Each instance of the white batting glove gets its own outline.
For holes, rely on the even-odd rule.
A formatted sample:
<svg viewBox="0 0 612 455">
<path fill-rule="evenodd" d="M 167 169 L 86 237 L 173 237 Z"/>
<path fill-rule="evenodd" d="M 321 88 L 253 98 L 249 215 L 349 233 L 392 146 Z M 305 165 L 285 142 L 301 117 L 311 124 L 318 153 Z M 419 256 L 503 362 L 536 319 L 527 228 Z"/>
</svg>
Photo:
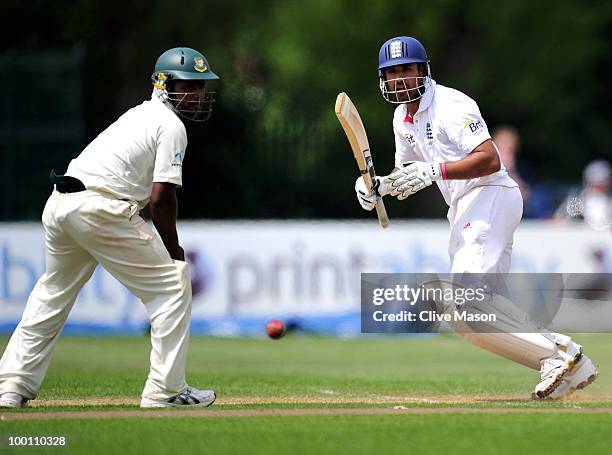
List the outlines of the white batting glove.
<svg viewBox="0 0 612 455">
<path fill-rule="evenodd" d="M 442 179 L 443 175 L 440 163 L 417 162 L 409 162 L 401 169 L 387 176 L 383 179 L 383 183 L 389 187 L 388 194 L 398 198 L 398 200 L 403 200 L 426 187 L 431 185 L 433 181 Z"/>
<path fill-rule="evenodd" d="M 362 175 L 355 181 L 355 193 L 357 193 L 357 199 L 359 203 L 363 209 L 369 211 L 373 209 L 376 205 L 376 200 L 380 194 L 376 190 L 380 185 L 380 179 L 376 178 L 376 182 L 374 184 L 374 189 L 369 192 L 365 185 L 365 182 Z"/>
<path fill-rule="evenodd" d="M 376 205 L 377 198 L 388 194 L 390 188 L 381 180 L 383 179 L 377 177 L 372 191 L 370 193 L 367 189 L 362 175 L 356 180 L 355 189 L 358 201 L 364 210 L 371 211 Z"/>
<path fill-rule="evenodd" d="M 377 198 L 377 194 L 374 190 L 368 191 L 362 175 L 355 181 L 355 189 L 358 201 L 362 208 L 367 211 L 371 211 L 375 207 Z"/>
</svg>

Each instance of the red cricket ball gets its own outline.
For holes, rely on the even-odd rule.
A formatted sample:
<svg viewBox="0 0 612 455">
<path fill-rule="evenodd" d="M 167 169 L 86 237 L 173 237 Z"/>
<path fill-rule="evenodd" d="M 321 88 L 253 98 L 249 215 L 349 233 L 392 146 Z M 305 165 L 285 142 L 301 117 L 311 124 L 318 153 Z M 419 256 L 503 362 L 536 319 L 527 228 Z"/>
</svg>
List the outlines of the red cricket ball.
<svg viewBox="0 0 612 455">
<path fill-rule="evenodd" d="M 272 320 L 266 324 L 266 332 L 269 337 L 273 339 L 278 339 L 284 336 L 286 332 L 286 328 L 283 322 L 276 320 Z"/>
</svg>

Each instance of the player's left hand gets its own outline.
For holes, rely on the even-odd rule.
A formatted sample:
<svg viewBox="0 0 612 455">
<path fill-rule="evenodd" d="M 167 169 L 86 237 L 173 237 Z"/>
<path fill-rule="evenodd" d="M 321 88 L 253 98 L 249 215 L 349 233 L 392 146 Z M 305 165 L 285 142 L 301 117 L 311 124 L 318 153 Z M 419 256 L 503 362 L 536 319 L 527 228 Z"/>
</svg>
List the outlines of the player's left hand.
<svg viewBox="0 0 612 455">
<path fill-rule="evenodd" d="M 402 169 L 400 169 L 384 178 L 384 183 L 390 187 L 389 194 L 401 200 L 403 200 L 426 187 L 431 185 L 434 180 L 442 179 L 441 167 L 440 163 L 417 162 L 406 163 Z"/>
<path fill-rule="evenodd" d="M 360 176 L 355 183 L 355 190 L 357 197 L 359 203 L 364 210 L 371 211 L 375 207 L 377 200 L 378 196 L 375 189 L 369 191 L 366 186 L 363 176 Z"/>
</svg>

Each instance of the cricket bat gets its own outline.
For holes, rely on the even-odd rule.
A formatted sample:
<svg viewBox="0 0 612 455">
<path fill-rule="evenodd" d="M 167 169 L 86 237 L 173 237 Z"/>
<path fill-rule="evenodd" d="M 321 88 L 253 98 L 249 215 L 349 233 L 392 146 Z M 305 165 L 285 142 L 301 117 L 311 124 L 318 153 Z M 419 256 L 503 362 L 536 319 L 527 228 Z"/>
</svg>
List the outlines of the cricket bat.
<svg viewBox="0 0 612 455">
<path fill-rule="evenodd" d="M 344 91 L 338 94 L 335 105 L 335 113 L 342 126 L 350 144 L 360 172 L 364 179 L 367 189 L 371 191 L 376 177 L 368 140 L 363 123 L 357 110 L 347 94 Z M 389 226 L 389 219 L 382 198 L 378 197 L 375 208 L 381 225 L 384 229 Z"/>
</svg>

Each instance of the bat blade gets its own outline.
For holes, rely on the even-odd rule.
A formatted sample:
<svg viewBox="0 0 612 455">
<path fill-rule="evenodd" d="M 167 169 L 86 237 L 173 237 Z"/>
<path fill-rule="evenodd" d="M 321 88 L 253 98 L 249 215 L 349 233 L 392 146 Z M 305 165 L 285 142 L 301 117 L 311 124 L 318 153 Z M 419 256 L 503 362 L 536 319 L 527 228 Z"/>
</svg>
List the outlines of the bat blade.
<svg viewBox="0 0 612 455">
<path fill-rule="evenodd" d="M 352 151 L 360 172 L 363 177 L 368 190 L 372 191 L 373 185 L 376 176 L 368 140 L 364 125 L 357 109 L 349 97 L 344 91 L 338 94 L 335 105 L 335 113 L 349 141 Z M 376 204 L 376 210 L 381 226 L 385 229 L 390 223 L 382 198 L 378 196 Z"/>
</svg>

